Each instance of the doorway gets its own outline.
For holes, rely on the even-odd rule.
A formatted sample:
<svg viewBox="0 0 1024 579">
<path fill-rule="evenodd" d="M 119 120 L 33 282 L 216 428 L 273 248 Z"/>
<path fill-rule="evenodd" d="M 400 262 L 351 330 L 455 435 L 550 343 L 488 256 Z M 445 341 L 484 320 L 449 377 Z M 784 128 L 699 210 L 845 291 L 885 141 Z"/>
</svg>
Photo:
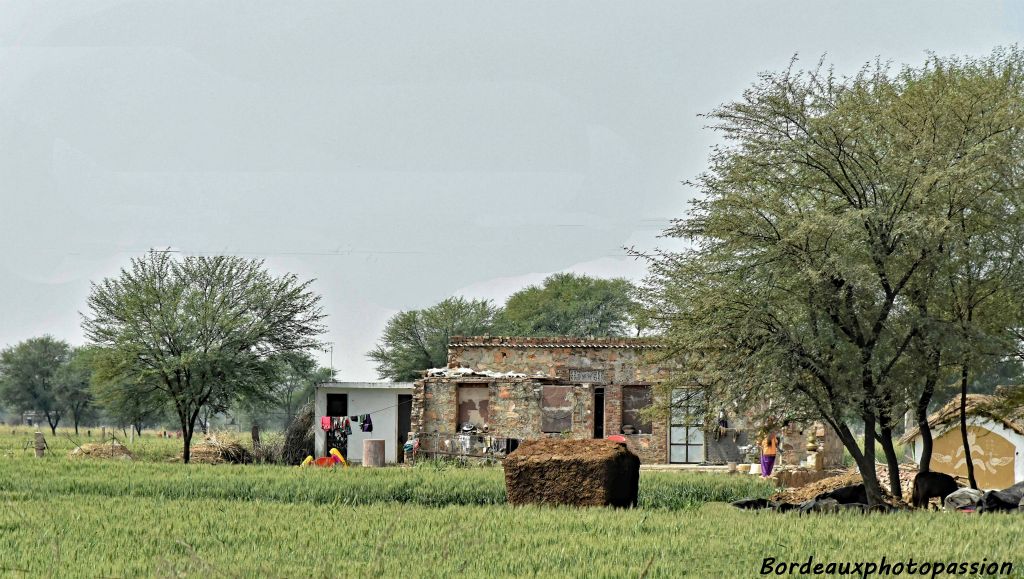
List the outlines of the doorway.
<svg viewBox="0 0 1024 579">
<path fill-rule="evenodd" d="M 325 451 L 325 456 L 333 448 L 335 448 L 348 460 L 348 436 L 343 432 L 341 428 L 326 430 L 324 453 Z M 331 417 L 346 417 L 348 414 L 348 405 L 347 394 L 326 394 L 326 416 Z"/>
<path fill-rule="evenodd" d="M 594 393 L 594 438 L 599 439 L 604 438 L 604 430 L 605 408 L 604 400 L 605 396 L 604 388 L 595 388 Z"/>
<path fill-rule="evenodd" d="M 397 462 L 404 463 L 404 446 L 408 439 L 409 432 L 411 428 L 412 395 L 398 394 L 398 424 L 397 441 L 398 445 L 397 454 Z"/>
</svg>

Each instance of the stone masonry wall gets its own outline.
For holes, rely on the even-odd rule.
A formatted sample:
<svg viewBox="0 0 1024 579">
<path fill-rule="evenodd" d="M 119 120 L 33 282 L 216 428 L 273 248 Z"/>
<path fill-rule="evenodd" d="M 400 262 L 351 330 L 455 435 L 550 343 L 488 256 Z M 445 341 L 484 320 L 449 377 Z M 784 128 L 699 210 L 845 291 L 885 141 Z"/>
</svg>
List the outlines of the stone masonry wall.
<svg viewBox="0 0 1024 579">
<path fill-rule="evenodd" d="M 489 391 L 488 433 L 494 436 L 523 439 L 529 439 L 560 435 L 542 432 L 542 416 L 541 393 L 544 383 L 526 379 L 490 379 L 428 378 L 416 383 L 413 407 L 413 431 L 423 433 L 454 433 L 458 428 L 458 389 L 460 385 L 487 386 Z M 588 384 L 573 384 L 571 397 L 573 404 L 569 437 L 579 439 L 594 438 L 594 387 Z M 667 427 L 663 422 L 653 421 L 653 432 L 626 436 L 628 446 L 646 463 L 667 463 Z M 621 385 L 605 385 L 605 418 L 604 431 L 606 435 L 621 433 Z"/>
<path fill-rule="evenodd" d="M 545 384 L 570 385 L 572 406 L 570 438 L 593 438 L 595 389 L 604 388 L 604 435 L 622 433 L 622 385 L 652 385 L 668 378 L 670 370 L 661 366 L 656 359 L 660 349 L 652 341 L 633 339 L 617 339 L 453 337 L 449 350 L 449 368 L 467 367 L 479 372 L 525 373 L 529 378 L 429 377 L 416 383 L 413 406 L 413 430 L 420 433 L 455 432 L 458 427 L 458 385 L 487 385 L 489 390 L 488 433 L 494 436 L 527 439 L 561 435 L 543 432 L 541 392 Z M 668 461 L 668 428 L 664 421 L 652 421 L 652 432 L 626 436 L 628 446 L 646 463 L 664 463 Z"/>
<path fill-rule="evenodd" d="M 613 339 L 523 338 L 468 338 L 473 341 L 459 342 L 456 336 L 449 349 L 449 367 L 468 367 L 478 371 L 513 372 L 523 373 L 532 377 L 543 376 L 570 381 L 570 370 L 593 370 L 603 372 L 603 383 L 630 384 L 661 381 L 668 377 L 669 369 L 661 365 L 657 359 L 661 350 L 646 340 Z"/>
</svg>

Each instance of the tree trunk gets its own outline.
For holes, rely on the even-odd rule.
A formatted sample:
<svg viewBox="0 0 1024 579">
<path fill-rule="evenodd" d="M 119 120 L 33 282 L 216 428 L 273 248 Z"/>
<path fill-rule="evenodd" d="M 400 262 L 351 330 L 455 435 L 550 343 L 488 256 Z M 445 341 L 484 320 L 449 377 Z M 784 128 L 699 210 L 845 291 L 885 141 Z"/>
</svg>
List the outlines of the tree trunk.
<svg viewBox="0 0 1024 579">
<path fill-rule="evenodd" d="M 966 410 L 969 372 L 966 363 L 962 365 L 961 374 L 960 419 L 960 427 L 964 452 L 965 462 L 970 486 L 973 490 L 978 488 L 975 476 L 973 463 L 968 436 L 967 422 L 966 417 Z"/>
<path fill-rule="evenodd" d="M 79 419 L 77 415 L 73 415 L 73 420 L 75 435 L 78 436 L 79 434 Z"/>
<path fill-rule="evenodd" d="M 870 456 L 865 452 L 863 452 L 854 435 L 846 424 L 838 421 L 832 425 L 840 439 L 853 458 L 862 476 L 867 492 L 869 507 L 882 503 L 882 496 L 875 469 L 874 460 L 874 423 L 871 419 L 871 431 L 865 430 L 865 436 L 871 438 L 870 444 L 865 444 L 865 449 L 870 448 Z"/>
<path fill-rule="evenodd" d="M 183 456 L 182 461 L 184 464 L 188 464 L 190 460 L 190 446 L 193 432 L 185 425 L 183 425 Z"/>
<path fill-rule="evenodd" d="M 251 428 L 251 437 L 254 451 L 258 450 L 260 443 L 260 427 L 258 423 L 254 422 Z"/>
<path fill-rule="evenodd" d="M 875 434 L 875 418 L 873 414 L 867 412 L 864 418 L 864 449 L 861 460 L 857 462 L 865 486 L 869 507 L 884 503 L 882 494 L 876 471 Z"/>
<path fill-rule="evenodd" d="M 56 436 L 56 429 L 59 423 L 60 419 L 59 414 L 54 414 L 52 418 L 50 412 L 43 413 L 44 414 L 51 429 L 52 436 Z"/>
<path fill-rule="evenodd" d="M 925 383 L 924 389 L 917 404 L 916 413 L 917 422 L 921 438 L 922 450 L 921 457 L 919 461 L 919 472 L 929 472 L 933 446 L 933 439 L 928 420 L 928 407 L 932 399 L 937 381 L 938 364 L 936 359 L 933 366 L 933 371 L 930 371 Z"/>
<path fill-rule="evenodd" d="M 879 440 L 884 452 L 889 473 L 889 484 L 890 494 L 894 497 L 902 499 L 902 486 L 899 474 L 899 459 L 896 453 L 892 436 L 892 426 L 887 424 L 880 428 L 880 433 Z"/>
<path fill-rule="evenodd" d="M 135 428 L 136 434 L 141 436 L 142 428 L 142 422 L 138 422 L 132 425 Z"/>
</svg>

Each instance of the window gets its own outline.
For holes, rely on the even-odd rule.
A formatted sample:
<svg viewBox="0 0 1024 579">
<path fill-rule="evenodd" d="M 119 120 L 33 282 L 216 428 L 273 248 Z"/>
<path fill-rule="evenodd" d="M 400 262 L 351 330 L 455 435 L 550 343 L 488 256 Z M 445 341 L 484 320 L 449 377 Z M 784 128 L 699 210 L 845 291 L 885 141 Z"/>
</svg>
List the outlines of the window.
<svg viewBox="0 0 1024 579">
<path fill-rule="evenodd" d="M 348 415 L 347 394 L 326 394 L 326 416 L 334 417 L 339 416 L 344 416 Z"/>
<path fill-rule="evenodd" d="M 541 407 L 542 433 L 559 433 L 571 430 L 573 406 L 572 397 L 572 387 L 561 385 L 545 385 L 542 389 Z"/>
<path fill-rule="evenodd" d="M 480 428 L 488 422 L 489 398 L 489 385 L 474 385 L 459 385 L 458 390 L 458 428 L 468 423 Z"/>
<path fill-rule="evenodd" d="M 632 426 L 635 433 L 651 434 L 652 429 L 651 420 L 642 418 L 639 413 L 652 405 L 652 397 L 650 387 L 645 385 L 639 386 L 622 386 L 622 420 L 623 430 L 627 426 Z"/>
<path fill-rule="evenodd" d="M 706 411 L 703 394 L 700 390 L 692 389 L 674 389 L 672 395 L 672 403 L 670 423 L 670 463 L 699 463 L 704 461 L 704 443 L 703 418 Z"/>
</svg>

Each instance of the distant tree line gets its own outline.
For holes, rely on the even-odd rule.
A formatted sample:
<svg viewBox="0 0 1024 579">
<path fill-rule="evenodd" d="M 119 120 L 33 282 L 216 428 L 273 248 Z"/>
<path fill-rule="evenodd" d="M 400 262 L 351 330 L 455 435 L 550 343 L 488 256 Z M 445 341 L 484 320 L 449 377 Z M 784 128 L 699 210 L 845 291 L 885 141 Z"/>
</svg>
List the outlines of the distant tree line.
<svg viewBox="0 0 1024 579">
<path fill-rule="evenodd" d="M 445 366 L 447 362 L 447 347 L 451 336 L 462 335 L 552 336 L 599 337 L 640 335 L 646 328 L 646 314 L 634 297 L 635 287 L 627 280 L 620 278 L 604 279 L 570 273 L 558 273 L 548 277 L 539 285 L 527 287 L 512 294 L 503 306 L 496 306 L 490 300 L 468 299 L 456 296 L 424 309 L 402 311 L 390 318 L 376 347 L 366 355 L 376 363 L 379 378 L 397 381 L 406 381 L 418 379 L 426 369 Z"/>
</svg>

